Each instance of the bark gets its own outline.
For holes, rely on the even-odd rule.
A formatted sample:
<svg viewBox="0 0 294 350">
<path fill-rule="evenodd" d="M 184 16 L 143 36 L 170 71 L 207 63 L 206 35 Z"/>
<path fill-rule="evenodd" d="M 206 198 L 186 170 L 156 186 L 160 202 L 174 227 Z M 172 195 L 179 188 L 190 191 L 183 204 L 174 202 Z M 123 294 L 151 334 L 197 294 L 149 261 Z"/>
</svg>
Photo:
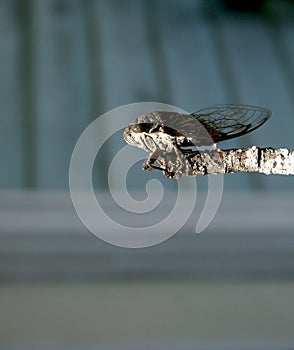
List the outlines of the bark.
<svg viewBox="0 0 294 350">
<path fill-rule="evenodd" d="M 180 156 L 170 153 L 166 153 L 160 156 L 157 160 L 165 177 L 174 178 L 179 178 L 183 176 L 192 176 L 212 174 L 222 174 L 240 172 L 257 172 L 267 174 L 271 174 L 294 175 L 294 150 L 289 150 L 285 148 L 274 149 L 269 147 L 267 148 L 261 148 L 254 146 L 250 148 L 221 150 L 185 151 Z"/>
</svg>

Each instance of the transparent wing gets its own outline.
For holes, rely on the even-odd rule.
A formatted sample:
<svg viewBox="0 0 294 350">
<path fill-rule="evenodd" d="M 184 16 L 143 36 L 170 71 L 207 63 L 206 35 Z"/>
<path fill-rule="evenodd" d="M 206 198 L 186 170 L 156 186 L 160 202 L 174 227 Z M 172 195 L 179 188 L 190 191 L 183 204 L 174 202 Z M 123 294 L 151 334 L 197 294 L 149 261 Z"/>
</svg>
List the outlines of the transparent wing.
<svg viewBox="0 0 294 350">
<path fill-rule="evenodd" d="M 259 107 L 244 105 L 218 105 L 213 107 L 200 110 L 192 114 L 206 129 L 211 136 L 214 142 L 218 142 L 230 139 L 244 135 L 256 129 L 268 120 L 271 114 L 269 110 Z"/>
</svg>

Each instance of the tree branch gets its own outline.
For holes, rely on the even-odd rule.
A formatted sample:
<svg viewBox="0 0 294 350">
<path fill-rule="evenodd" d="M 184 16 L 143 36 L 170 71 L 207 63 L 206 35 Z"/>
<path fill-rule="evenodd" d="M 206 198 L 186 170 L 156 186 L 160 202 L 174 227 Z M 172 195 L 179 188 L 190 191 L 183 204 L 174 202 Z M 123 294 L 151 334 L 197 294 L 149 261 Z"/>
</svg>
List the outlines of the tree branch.
<svg viewBox="0 0 294 350">
<path fill-rule="evenodd" d="M 166 153 L 162 154 L 156 159 L 165 177 L 173 178 L 177 179 L 183 176 L 192 176 L 212 174 L 223 174 L 239 172 L 257 172 L 267 174 L 271 174 L 294 175 L 294 150 L 289 150 L 285 148 L 274 149 L 272 148 L 261 148 L 254 146 L 250 148 L 221 150 L 187 151 L 183 151 L 180 158 L 173 153 Z"/>
</svg>

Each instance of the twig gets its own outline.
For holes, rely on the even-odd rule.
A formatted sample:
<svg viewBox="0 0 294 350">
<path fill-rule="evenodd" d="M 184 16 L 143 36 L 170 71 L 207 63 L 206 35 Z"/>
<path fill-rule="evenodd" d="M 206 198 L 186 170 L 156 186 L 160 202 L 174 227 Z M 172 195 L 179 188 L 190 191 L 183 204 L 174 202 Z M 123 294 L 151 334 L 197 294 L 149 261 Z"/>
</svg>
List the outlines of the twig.
<svg viewBox="0 0 294 350">
<path fill-rule="evenodd" d="M 257 172 L 267 174 L 271 174 L 294 175 L 294 150 L 289 150 L 285 148 L 274 149 L 269 147 L 267 148 L 261 148 L 254 146 L 250 148 L 221 150 L 187 151 L 183 152 L 181 157 L 172 153 L 165 153 L 160 155 L 157 160 L 165 177 L 173 178 L 177 179 L 183 176 L 192 176 L 212 174 L 223 174 L 239 172 Z"/>
</svg>

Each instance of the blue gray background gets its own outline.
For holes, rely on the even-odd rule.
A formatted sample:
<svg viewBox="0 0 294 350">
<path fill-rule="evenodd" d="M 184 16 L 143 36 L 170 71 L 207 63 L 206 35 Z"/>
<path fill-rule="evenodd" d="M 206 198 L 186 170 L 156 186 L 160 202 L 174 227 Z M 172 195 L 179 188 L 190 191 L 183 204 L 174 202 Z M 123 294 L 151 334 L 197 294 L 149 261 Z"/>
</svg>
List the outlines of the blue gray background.
<svg viewBox="0 0 294 350">
<path fill-rule="evenodd" d="M 199 235 L 193 233 L 204 202 L 208 179 L 196 180 L 201 192 L 193 215 L 180 232 L 166 242 L 150 249 L 132 250 L 110 246 L 89 233 L 78 219 L 71 202 L 68 189 L 68 168 L 73 147 L 85 127 L 102 113 L 118 106 L 135 102 L 152 101 L 172 104 L 190 112 L 219 103 L 241 103 L 266 107 L 272 110 L 273 116 L 263 127 L 251 134 L 219 146 L 224 148 L 256 145 L 293 148 L 294 112 L 294 2 L 285 0 L 246 1 L 214 0 L 0 0 L 0 283 L 0 348 L 5 350 L 48 349 L 60 350 L 175 349 L 256 349 L 294 349 L 293 327 L 294 323 L 294 253 L 293 176 L 269 176 L 258 174 L 238 174 L 225 176 L 224 195 L 217 215 L 206 231 Z M 124 143 L 120 132 L 105 144 L 97 159 L 93 174 L 97 194 L 108 214 L 118 220 L 132 224 L 134 220 L 107 197 L 107 165 Z M 161 179 L 161 174 L 143 173 L 137 163 L 129 172 L 128 185 L 132 195 L 144 198 L 146 181 L 154 177 Z M 169 198 L 153 215 L 158 219 L 166 216 L 174 202 L 176 181 L 162 180 Z M 98 138 L 115 125 L 116 120 L 109 120 L 109 124 L 99 129 Z M 112 230 L 112 226 L 101 224 L 101 230 Z"/>
<path fill-rule="evenodd" d="M 218 1 L 68 1 L 64 0 L 40 1 L 2 1 L 0 3 L 0 47 L 1 53 L 0 76 L 1 99 L 0 104 L 0 156 L 2 165 L 0 175 L 0 187 L 5 188 L 67 189 L 68 185 L 68 169 L 71 153 L 80 134 L 89 123 L 103 113 L 118 106 L 135 102 L 152 101 L 172 104 L 191 112 L 201 108 L 221 103 L 239 103 L 262 106 L 272 110 L 272 119 L 261 129 L 252 134 L 220 146 L 226 148 L 252 145 L 293 148 L 294 111 L 293 36 L 293 3 L 289 1 L 266 1 L 261 11 L 253 12 L 228 10 Z M 289 177 L 244 174 L 227 176 L 226 189 L 258 189 L 269 191 L 293 188 L 293 178 Z M 97 188 L 106 188 L 105 164 L 124 143 L 120 133 L 108 143 L 100 156 L 94 179 Z M 134 189 L 141 186 L 139 165 L 131 182 Z M 110 125 L 115 124 L 115 120 L 109 120 Z"/>
</svg>

